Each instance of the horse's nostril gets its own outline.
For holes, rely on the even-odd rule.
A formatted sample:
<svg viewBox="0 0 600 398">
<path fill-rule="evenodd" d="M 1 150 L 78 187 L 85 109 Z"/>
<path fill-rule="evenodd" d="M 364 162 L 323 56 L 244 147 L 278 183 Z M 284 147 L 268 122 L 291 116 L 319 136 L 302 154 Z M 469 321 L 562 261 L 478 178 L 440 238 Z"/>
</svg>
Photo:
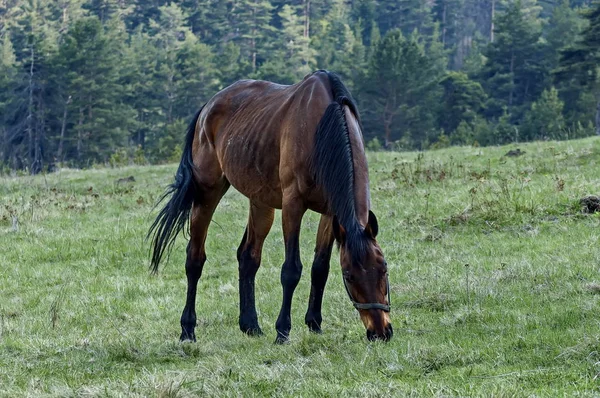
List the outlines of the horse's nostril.
<svg viewBox="0 0 600 398">
<path fill-rule="evenodd" d="M 378 338 L 377 334 L 373 331 L 369 330 L 367 330 L 367 338 L 369 341 L 373 341 L 377 339 Z"/>
<path fill-rule="evenodd" d="M 380 340 L 384 341 L 388 341 L 392 338 L 393 334 L 393 330 L 390 324 L 385 330 L 383 334 L 381 335 L 380 335 L 373 331 L 369 330 L 367 330 L 367 339 L 370 341 Z"/>
</svg>

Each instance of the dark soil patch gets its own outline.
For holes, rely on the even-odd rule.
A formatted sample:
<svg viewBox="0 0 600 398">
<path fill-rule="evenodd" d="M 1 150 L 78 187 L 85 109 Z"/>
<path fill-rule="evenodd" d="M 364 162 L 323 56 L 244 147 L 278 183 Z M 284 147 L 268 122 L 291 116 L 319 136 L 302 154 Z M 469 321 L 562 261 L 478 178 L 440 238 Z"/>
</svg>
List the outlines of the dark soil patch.
<svg viewBox="0 0 600 398">
<path fill-rule="evenodd" d="M 504 156 L 509 157 L 518 157 L 525 154 L 526 153 L 525 151 L 521 151 L 520 148 L 516 148 L 518 149 L 508 151 Z"/>
<path fill-rule="evenodd" d="M 134 176 L 130 176 L 125 178 L 121 178 L 115 181 L 117 185 L 131 183 L 129 182 L 134 182 L 136 181 Z"/>
<path fill-rule="evenodd" d="M 600 196 L 590 195 L 580 199 L 580 203 L 582 208 L 582 212 L 591 214 L 593 213 L 600 212 Z"/>
</svg>

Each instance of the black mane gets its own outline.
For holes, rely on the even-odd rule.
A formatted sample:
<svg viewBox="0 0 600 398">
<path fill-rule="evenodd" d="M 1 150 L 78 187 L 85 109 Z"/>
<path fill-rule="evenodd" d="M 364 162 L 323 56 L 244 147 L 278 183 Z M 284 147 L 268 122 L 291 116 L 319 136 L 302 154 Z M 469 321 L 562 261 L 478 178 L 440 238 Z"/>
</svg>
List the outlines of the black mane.
<svg viewBox="0 0 600 398">
<path fill-rule="evenodd" d="M 343 107 L 347 106 L 360 123 L 360 119 L 356 105 L 350 93 L 337 75 L 327 71 L 320 71 L 328 74 L 333 97 L 333 101 L 327 108 L 317 128 L 314 151 L 311 163 L 311 171 L 317 184 L 323 187 L 327 197 L 329 213 L 335 216 L 340 225 L 345 229 L 346 237 L 345 245 L 350 250 L 354 263 L 360 262 L 367 250 L 368 239 L 358 221 L 356 215 L 356 208 L 354 192 L 354 167 L 352 149 L 349 136 L 347 124 Z"/>
</svg>

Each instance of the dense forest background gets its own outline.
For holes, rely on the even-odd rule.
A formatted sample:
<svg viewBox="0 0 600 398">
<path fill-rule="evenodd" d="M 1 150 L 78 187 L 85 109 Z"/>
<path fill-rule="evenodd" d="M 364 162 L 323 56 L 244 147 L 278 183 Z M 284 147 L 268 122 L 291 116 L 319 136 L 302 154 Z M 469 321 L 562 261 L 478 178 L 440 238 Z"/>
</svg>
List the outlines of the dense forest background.
<svg viewBox="0 0 600 398">
<path fill-rule="evenodd" d="M 422 149 L 452 145 L 490 145 L 540 139 L 565 139 L 600 134 L 600 1 L 575 0 L 294 0 L 181 0 L 0 0 L 0 167 L 38 172 L 57 164 L 84 167 L 98 163 L 157 162 L 177 159 L 188 119 L 217 91 L 239 79 L 256 77 L 290 85 L 315 69 L 329 69 L 340 74 L 355 96 L 363 116 L 365 139 L 369 148 Z"/>
</svg>

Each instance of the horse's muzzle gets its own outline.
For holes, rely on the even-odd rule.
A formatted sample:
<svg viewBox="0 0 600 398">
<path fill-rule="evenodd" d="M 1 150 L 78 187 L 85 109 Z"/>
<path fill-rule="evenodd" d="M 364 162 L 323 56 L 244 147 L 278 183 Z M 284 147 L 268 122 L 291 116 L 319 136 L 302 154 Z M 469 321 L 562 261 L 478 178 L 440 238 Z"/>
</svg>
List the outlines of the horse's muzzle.
<svg viewBox="0 0 600 398">
<path fill-rule="evenodd" d="M 388 324 L 383 333 L 378 333 L 374 331 L 370 330 L 367 330 L 367 339 L 370 341 L 380 340 L 388 342 L 392 338 L 393 334 L 393 329 L 391 324 Z"/>
</svg>

